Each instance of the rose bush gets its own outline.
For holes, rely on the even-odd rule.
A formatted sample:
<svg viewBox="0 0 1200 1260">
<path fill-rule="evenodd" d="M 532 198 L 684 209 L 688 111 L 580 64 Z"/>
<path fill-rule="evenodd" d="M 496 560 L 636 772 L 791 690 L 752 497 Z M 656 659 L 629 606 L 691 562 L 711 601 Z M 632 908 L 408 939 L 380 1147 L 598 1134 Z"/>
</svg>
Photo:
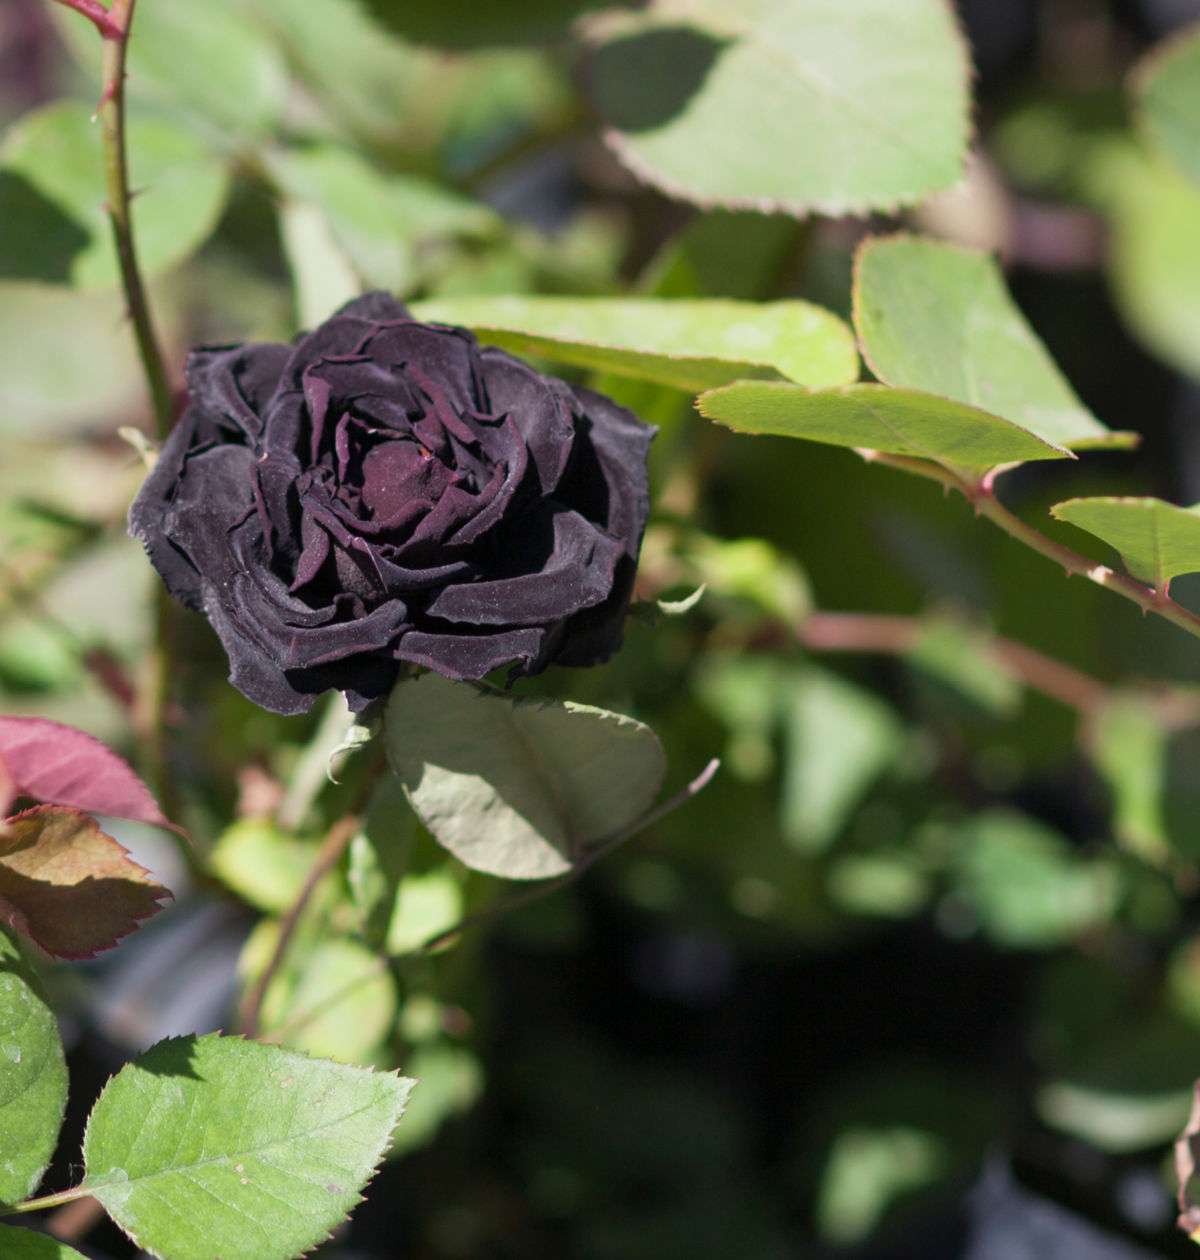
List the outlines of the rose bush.
<svg viewBox="0 0 1200 1260">
<path fill-rule="evenodd" d="M 550 664 L 591 665 L 607 659 L 619 646 L 648 508 L 646 457 L 653 430 L 605 397 L 545 376 L 497 348 L 481 348 L 466 330 L 418 323 L 390 296 L 374 293 L 352 303 L 293 345 L 253 344 L 196 350 L 188 363 L 189 404 L 131 509 L 130 525 L 174 596 L 207 616 L 228 651 L 232 683 L 258 704 L 281 713 L 303 712 L 324 689 L 342 689 L 356 710 L 388 690 L 405 661 L 457 679 L 477 679 L 503 664 L 530 675 Z"/>
</svg>

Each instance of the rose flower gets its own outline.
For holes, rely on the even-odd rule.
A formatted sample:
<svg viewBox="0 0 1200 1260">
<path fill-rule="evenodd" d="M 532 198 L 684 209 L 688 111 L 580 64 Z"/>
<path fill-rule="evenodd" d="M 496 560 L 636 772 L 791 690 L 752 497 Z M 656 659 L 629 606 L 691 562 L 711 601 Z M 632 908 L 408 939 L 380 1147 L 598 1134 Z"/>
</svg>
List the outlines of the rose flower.
<svg viewBox="0 0 1200 1260">
<path fill-rule="evenodd" d="M 619 646 L 648 508 L 646 457 L 653 430 L 606 397 L 541 374 L 497 348 L 481 348 L 466 330 L 416 322 L 388 295 L 373 294 L 355 301 L 293 345 L 253 344 L 196 350 L 188 362 L 189 405 L 130 510 L 130 526 L 174 597 L 207 616 L 229 655 L 232 683 L 260 706 L 282 713 L 304 712 L 325 689 L 340 688 L 356 710 L 389 690 L 403 661 L 458 679 L 477 679 L 503 664 L 530 675 L 553 663 L 585 666 L 605 661 Z"/>
</svg>

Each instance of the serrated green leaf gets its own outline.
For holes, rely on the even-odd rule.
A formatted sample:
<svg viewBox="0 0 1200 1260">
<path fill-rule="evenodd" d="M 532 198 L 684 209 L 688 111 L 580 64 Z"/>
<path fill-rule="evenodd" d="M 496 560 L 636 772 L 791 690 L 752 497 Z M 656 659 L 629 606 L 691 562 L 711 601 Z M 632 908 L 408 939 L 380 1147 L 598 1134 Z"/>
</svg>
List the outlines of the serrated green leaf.
<svg viewBox="0 0 1200 1260">
<path fill-rule="evenodd" d="M 455 857 L 474 869 L 514 879 L 546 878 L 566 873 L 592 843 L 615 835 L 636 822 L 651 806 L 663 783 L 666 757 L 653 731 L 635 720 L 586 705 L 548 701 L 517 701 L 430 673 L 397 686 L 389 700 L 385 725 L 389 761 L 422 822 Z"/>
<path fill-rule="evenodd" d="M 1154 144 L 1195 182 L 1200 183 L 1200 26 L 1192 26 L 1151 52 L 1138 66 L 1134 82 L 1140 121 Z"/>
<path fill-rule="evenodd" d="M 756 303 L 719 299 L 611 298 L 506 296 L 445 298 L 415 304 L 414 311 L 421 319 L 470 327 L 483 340 L 519 354 L 531 354 L 582 367 L 697 392 L 745 377 L 793 380 L 816 388 L 856 380 L 859 368 L 852 336 L 840 319 L 822 308 L 803 301 Z"/>
<path fill-rule="evenodd" d="M 16 1228 L 0 1224 L 0 1254 L 7 1260 L 86 1260 L 81 1253 L 52 1237 L 26 1229 Z"/>
<path fill-rule="evenodd" d="M 1096 497 L 1068 500 L 1054 505 L 1050 510 L 1056 518 L 1074 525 L 1099 538 L 1117 550 L 1132 575 L 1158 589 L 1165 590 L 1172 579 L 1181 574 L 1200 571 L 1200 505 L 1185 509 L 1154 498 Z"/>
<path fill-rule="evenodd" d="M 271 913 L 281 913 L 288 908 L 299 894 L 318 849 L 314 842 L 298 839 L 278 827 L 268 819 L 249 818 L 235 822 L 220 835 L 211 853 L 210 862 L 214 874 L 232 890 L 256 908 Z"/>
<path fill-rule="evenodd" d="M 996 261 L 988 254 L 922 238 L 903 235 L 866 240 L 857 253 L 854 290 L 854 319 L 863 352 L 874 374 L 885 384 L 931 393 L 1009 420 L 1053 444 L 1073 448 L 1130 446 L 1137 436 L 1111 432 L 1084 406 L 1012 299 Z"/>
<path fill-rule="evenodd" d="M 1090 746 L 1093 762 L 1107 784 L 1113 798 L 1114 807 L 1113 830 L 1129 850 L 1152 862 L 1161 862 L 1169 855 L 1169 839 L 1165 809 L 1169 735 L 1159 717 L 1146 702 L 1132 696 L 1118 698 L 1105 706 L 1094 719 L 1090 732 Z"/>
<path fill-rule="evenodd" d="M 864 690 L 820 669 L 805 668 L 787 684 L 784 712 L 785 730 L 784 776 L 781 818 L 786 836 L 796 848 L 809 852 L 822 851 L 835 839 L 868 786 L 896 758 L 902 743 L 902 729 L 890 708 Z"/>
<path fill-rule="evenodd" d="M 0 151 L 0 279 L 33 280 L 91 288 L 117 285 L 119 278 L 110 225 L 104 207 L 104 183 L 100 135 L 92 119 L 93 108 L 81 101 L 60 100 L 24 116 L 9 132 Z M 133 186 L 140 190 L 132 210 L 142 271 L 150 277 L 172 268 L 200 246 L 215 226 L 229 191 L 229 175 L 224 162 L 214 158 L 190 132 L 165 118 L 134 115 L 128 122 Z"/>
<path fill-rule="evenodd" d="M 84 1141 L 85 1187 L 140 1247 L 173 1260 L 287 1260 L 316 1245 L 352 1210 L 384 1153 L 413 1082 L 387 1074 L 310 1058 L 271 1046 L 213 1035 L 164 1041 L 117 1074 L 102 1093 L 90 1117 Z"/>
<path fill-rule="evenodd" d="M 790 383 L 742 381 L 702 394 L 696 404 L 704 416 L 744 433 L 795 437 L 832 445 L 923 458 L 957 469 L 980 472 L 1003 463 L 1070 458 L 1070 453 L 1007 420 L 969 406 L 929 394 L 868 383 L 815 391 Z"/>
<path fill-rule="evenodd" d="M 55 1150 L 67 1100 L 67 1074 L 57 1022 L 17 945 L 7 933 L 0 929 L 0 1204 L 16 1204 L 34 1192 Z"/>
<path fill-rule="evenodd" d="M 690 0 L 660 0 L 647 15 L 610 22 L 593 42 L 585 73 L 592 100 L 607 125 L 604 138 L 633 173 L 670 194 L 704 205 L 765 211 L 842 213 L 915 202 L 961 178 L 968 133 L 968 55 L 949 6 L 940 0 L 868 0 L 796 4 L 762 0 L 737 5 L 697 4 Z"/>
</svg>

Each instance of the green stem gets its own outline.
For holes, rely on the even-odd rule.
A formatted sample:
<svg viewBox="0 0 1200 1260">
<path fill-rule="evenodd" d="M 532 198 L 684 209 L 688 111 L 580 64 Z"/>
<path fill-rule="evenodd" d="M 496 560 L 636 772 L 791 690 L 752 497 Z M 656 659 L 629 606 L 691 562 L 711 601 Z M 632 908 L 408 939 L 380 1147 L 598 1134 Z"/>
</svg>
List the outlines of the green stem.
<svg viewBox="0 0 1200 1260">
<path fill-rule="evenodd" d="M 1153 613 L 1200 639 L 1200 616 L 1174 601 L 1165 590 L 1158 590 L 1087 557 L 1052 539 L 1008 509 L 995 494 L 993 473 L 976 482 L 930 461 L 860 449 L 859 454 L 867 461 L 913 473 L 938 482 L 947 490 L 957 490 L 973 505 L 977 515 L 985 517 L 1011 537 L 1061 566 L 1068 575 L 1078 575 L 1133 602 L 1145 613 Z"/>
<path fill-rule="evenodd" d="M 91 1196 L 91 1190 L 84 1186 L 78 1186 L 61 1192 L 26 1201 L 1 1209 L 0 1214 L 23 1214 L 56 1208 L 70 1202 Z"/>
<path fill-rule="evenodd" d="M 126 59 L 136 0 L 115 0 L 108 14 L 116 33 L 104 35 L 102 58 L 103 94 L 99 114 L 103 144 L 107 205 L 123 286 L 139 354 L 153 404 L 157 436 L 161 442 L 169 433 L 173 418 L 172 394 L 163 356 L 150 313 L 149 304 L 137 257 L 132 221 L 125 119 Z"/>
</svg>

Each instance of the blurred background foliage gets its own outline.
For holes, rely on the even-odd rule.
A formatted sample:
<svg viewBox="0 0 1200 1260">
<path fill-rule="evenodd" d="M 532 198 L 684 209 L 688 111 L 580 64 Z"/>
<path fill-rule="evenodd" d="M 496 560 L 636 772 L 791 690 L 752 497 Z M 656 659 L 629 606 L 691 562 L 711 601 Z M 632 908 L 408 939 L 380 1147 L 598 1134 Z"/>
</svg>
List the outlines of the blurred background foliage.
<svg viewBox="0 0 1200 1260">
<path fill-rule="evenodd" d="M 1166 1146 L 1182 1126 L 1200 1064 L 1200 653 L 1191 638 L 1045 563 L 924 485 L 822 446 L 738 437 L 699 419 L 683 391 L 596 375 L 591 380 L 662 427 L 653 456 L 655 508 L 625 650 L 607 667 L 522 685 L 640 716 L 664 739 L 676 788 L 718 753 L 725 769 L 707 793 L 570 889 L 428 959 L 385 962 L 505 894 L 446 858 L 394 802 L 378 801 L 338 880 L 313 902 L 264 1010 L 268 1028 L 312 1053 L 400 1068 L 421 1080 L 390 1164 L 327 1257 L 967 1257 L 972 1260 L 1189 1254 L 1174 1229 Z M 599 136 L 662 104 L 613 71 L 612 39 L 657 39 L 635 7 L 583 1 L 143 0 L 130 59 L 138 234 L 172 363 L 194 342 L 287 338 L 362 285 L 418 299 L 480 294 L 804 297 L 848 313 L 851 253 L 863 234 L 898 221 L 694 209 L 635 179 Z M 1200 15 L 1197 0 L 963 0 L 958 9 L 975 66 L 973 147 L 965 181 L 901 217 L 919 230 L 998 252 L 1018 301 L 1088 406 L 1109 427 L 1142 432 L 1142 447 L 1012 473 L 1005 494 L 1031 516 L 1069 495 L 1151 493 L 1186 504 L 1200 496 L 1200 194 L 1134 126 L 1126 77 L 1147 50 Z M 130 737 L 119 690 L 149 641 L 151 573 L 122 524 L 142 466 L 119 430 L 148 421 L 100 204 L 94 33 L 44 0 L 5 0 L 0 33 L 0 708 L 71 721 L 121 747 Z M 237 983 L 260 970 L 323 830 L 350 796 L 361 767 L 347 758 L 344 787 L 321 790 L 345 721 L 336 705 L 306 721 L 256 711 L 226 684 L 220 648 L 202 621 L 185 623 L 179 746 L 197 862 L 128 827 L 119 833 L 179 896 L 175 907 L 105 960 L 53 974 L 81 1109 L 115 1065 L 162 1036 L 227 1025 Z M 770 135 L 741 137 L 783 186 L 816 138 L 790 129 L 782 107 Z M 107 1224 L 92 1236 L 99 1256 L 134 1254 Z M 705 584 L 704 597 L 682 616 L 654 609 Z M 1200 608 L 1196 578 L 1174 584 L 1180 601 Z M 703 69 L 667 59 L 666 81 Z"/>
</svg>

